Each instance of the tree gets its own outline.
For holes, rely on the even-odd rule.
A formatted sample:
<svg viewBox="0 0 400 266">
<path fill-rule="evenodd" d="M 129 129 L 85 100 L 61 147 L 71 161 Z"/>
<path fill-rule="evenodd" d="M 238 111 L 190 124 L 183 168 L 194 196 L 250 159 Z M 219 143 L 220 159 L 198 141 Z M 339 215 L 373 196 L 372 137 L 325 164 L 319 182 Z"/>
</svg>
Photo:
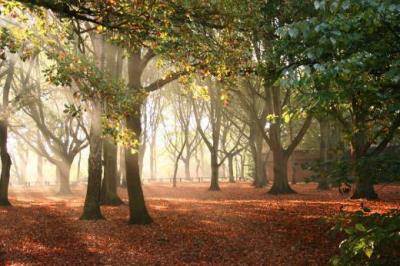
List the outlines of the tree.
<svg viewBox="0 0 400 266">
<path fill-rule="evenodd" d="M 194 99 L 192 101 L 193 111 L 197 126 L 197 129 L 202 139 L 210 153 L 211 178 L 210 191 L 220 191 L 219 182 L 219 168 L 223 163 L 227 157 L 226 155 L 222 157 L 220 155 L 221 136 L 223 128 L 222 119 L 223 121 L 223 104 L 221 100 L 222 90 L 220 86 L 217 82 L 209 81 L 205 87 L 199 87 L 199 95 L 195 95 L 192 97 L 206 97 L 201 102 Z M 210 133 L 208 133 L 206 128 L 204 128 L 203 118 L 202 114 L 207 114 L 206 119 L 207 117 L 209 128 Z"/>
<path fill-rule="evenodd" d="M 300 80 L 301 83 L 314 89 L 312 96 L 315 100 L 316 106 L 336 119 L 342 124 L 346 138 L 350 141 L 351 174 L 356 184 L 356 188 L 352 198 L 359 198 L 376 199 L 377 195 L 373 186 L 376 181 L 371 172 L 377 166 L 376 162 L 397 132 L 400 125 L 399 104 L 399 53 L 397 47 L 400 34 L 398 26 L 400 20 L 399 11 L 399 5 L 394 1 L 346 1 L 319 1 L 314 4 L 319 14 L 313 18 L 295 23 L 287 28 L 283 36 L 286 44 L 281 46 L 281 52 L 294 55 L 305 63 L 298 67 L 305 73 Z M 292 47 L 284 52 L 289 46 Z"/>
<path fill-rule="evenodd" d="M 45 157 L 48 161 L 56 165 L 57 178 L 60 183 L 59 194 L 62 195 L 71 194 L 69 179 L 71 166 L 75 157 L 80 151 L 88 146 L 88 134 L 82 117 L 65 114 L 59 115 L 61 102 L 60 97 L 66 98 L 68 103 L 74 104 L 76 101 L 71 93 L 64 88 L 57 92 L 42 88 L 42 81 L 40 76 L 35 76 L 31 73 L 33 68 L 39 69 L 40 75 L 40 65 L 37 57 L 31 59 L 29 62 L 28 70 L 21 69 L 19 82 L 20 86 L 14 90 L 17 95 L 18 102 L 24 114 L 29 117 L 40 132 L 41 137 L 44 141 L 39 141 L 36 130 L 13 128 L 13 132 L 19 137 L 38 154 Z M 45 99 L 49 94 L 53 96 L 51 100 L 52 104 L 45 104 Z"/>
<path fill-rule="evenodd" d="M 3 89 L 2 112 L 2 116 L 0 120 L 0 153 L 2 168 L 1 168 L 0 191 L 0 205 L 5 206 L 11 205 L 8 199 L 8 190 L 10 175 L 11 163 L 11 158 L 8 152 L 7 146 L 8 134 L 8 112 L 9 96 L 14 75 L 15 67 L 15 58 L 11 57 L 7 60 L 8 66 L 6 78 Z"/>
</svg>

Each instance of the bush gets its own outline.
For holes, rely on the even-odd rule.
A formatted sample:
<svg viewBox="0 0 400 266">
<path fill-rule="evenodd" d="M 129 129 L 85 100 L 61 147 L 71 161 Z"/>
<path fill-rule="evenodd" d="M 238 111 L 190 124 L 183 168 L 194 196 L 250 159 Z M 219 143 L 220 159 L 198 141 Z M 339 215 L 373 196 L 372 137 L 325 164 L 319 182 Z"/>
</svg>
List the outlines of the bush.
<svg viewBox="0 0 400 266">
<path fill-rule="evenodd" d="M 337 219 L 337 225 L 332 229 L 336 232 L 345 232 L 347 238 L 340 243 L 340 254 L 331 258 L 330 263 L 333 265 L 400 265 L 400 210 L 395 210 L 385 214 L 377 214 L 367 215 L 360 211 L 354 214 L 349 214 L 341 213 Z"/>
</svg>

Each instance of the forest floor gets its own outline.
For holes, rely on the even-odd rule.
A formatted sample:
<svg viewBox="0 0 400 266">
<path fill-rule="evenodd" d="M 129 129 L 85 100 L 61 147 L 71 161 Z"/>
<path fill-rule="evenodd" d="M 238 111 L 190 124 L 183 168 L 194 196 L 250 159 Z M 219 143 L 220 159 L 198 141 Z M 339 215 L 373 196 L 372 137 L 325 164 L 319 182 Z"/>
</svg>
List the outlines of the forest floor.
<svg viewBox="0 0 400 266">
<path fill-rule="evenodd" d="M 317 191 L 314 184 L 302 184 L 292 185 L 299 194 L 283 196 L 274 196 L 266 194 L 267 189 L 256 189 L 245 183 L 230 184 L 221 183 L 222 192 L 208 192 L 206 183 L 179 183 L 175 189 L 168 184 L 146 183 L 144 189 L 148 207 L 155 222 L 151 226 L 127 225 L 128 209 L 127 205 L 116 207 L 102 207 L 102 212 L 108 220 L 98 221 L 82 221 L 78 220 L 82 210 L 84 191 L 82 187 L 75 187 L 73 196 L 57 197 L 54 187 L 41 188 L 11 188 L 12 207 L 0 207 L 0 264 L 15 265 L 210 265 L 326 265 L 330 257 L 339 251 L 337 247 L 341 240 L 341 236 L 332 237 L 327 232 L 333 224 L 322 221 L 338 214 L 341 207 L 346 211 L 355 211 L 360 209 L 360 200 L 351 200 L 339 194 L 337 189 L 325 192 Z M 400 207 L 400 186 L 389 185 L 376 187 L 382 200 L 367 202 L 366 206 L 374 212 L 383 212 Z M 120 193 L 126 203 L 126 194 L 122 189 Z"/>
</svg>

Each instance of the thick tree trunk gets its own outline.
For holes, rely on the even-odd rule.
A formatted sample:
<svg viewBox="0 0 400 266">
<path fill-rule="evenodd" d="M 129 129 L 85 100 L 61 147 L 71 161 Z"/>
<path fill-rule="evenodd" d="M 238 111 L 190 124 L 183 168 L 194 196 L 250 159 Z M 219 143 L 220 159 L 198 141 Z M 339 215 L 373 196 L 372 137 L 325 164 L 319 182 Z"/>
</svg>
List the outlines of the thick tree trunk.
<svg viewBox="0 0 400 266">
<path fill-rule="evenodd" d="M 273 171 L 274 175 L 273 184 L 269 192 L 268 193 L 276 195 L 281 194 L 290 194 L 295 193 L 290 186 L 288 182 L 288 174 L 287 170 L 288 164 L 288 157 L 282 149 L 275 149 L 277 150 L 272 150 L 273 156 Z"/>
<path fill-rule="evenodd" d="M 212 191 L 220 191 L 219 182 L 219 169 L 217 152 L 212 152 L 211 155 L 211 182 L 209 190 Z"/>
<path fill-rule="evenodd" d="M 72 163 L 72 161 L 70 160 L 64 160 L 61 164 L 57 165 L 56 166 L 57 175 L 59 179 L 59 190 L 58 195 L 68 195 L 72 194 L 70 187 L 69 176 L 70 178 L 70 171 Z"/>
<path fill-rule="evenodd" d="M 1 170 L 0 189 L 0 206 L 9 206 L 11 205 L 8 198 L 8 193 L 10 174 L 11 162 L 12 164 L 11 159 L 7 149 L 8 131 L 7 121 L 5 120 L 1 120 L 0 123 L 0 153 L 2 166 Z"/>
<path fill-rule="evenodd" d="M 117 193 L 117 147 L 111 141 L 107 139 L 103 141 L 104 169 L 104 176 L 102 184 L 101 193 L 101 204 L 103 205 L 120 206 L 123 202 L 119 197 Z"/>
<path fill-rule="evenodd" d="M 234 159 L 234 156 L 233 155 L 229 155 L 227 159 L 228 159 L 229 176 L 229 181 L 230 183 L 234 183 L 235 182 L 234 169 L 233 163 Z"/>
<path fill-rule="evenodd" d="M 101 188 L 102 168 L 102 147 L 101 134 L 102 132 L 101 127 L 100 106 L 96 104 L 95 105 L 92 111 L 92 115 L 90 133 L 90 138 L 89 142 L 90 146 L 90 150 L 88 164 L 88 179 L 87 192 L 84 205 L 83 213 L 80 219 L 83 220 L 93 220 L 104 219 L 100 209 L 100 192 Z"/>
<path fill-rule="evenodd" d="M 129 204 L 130 216 L 129 223 L 134 224 L 147 224 L 152 223 L 152 219 L 149 214 L 146 207 L 140 177 L 139 156 L 138 152 L 134 153 L 129 149 L 125 149 L 126 173 L 127 186 L 128 190 Z M 141 132 L 141 124 L 140 111 L 139 114 L 132 115 L 127 118 L 127 128 L 133 131 L 139 139 Z"/>
<path fill-rule="evenodd" d="M 359 199 L 364 198 L 368 200 L 373 200 L 378 199 L 378 196 L 374 189 L 374 183 L 371 174 L 368 170 L 364 169 L 360 166 L 361 167 L 354 166 L 353 173 L 356 179 L 355 186 L 355 190 L 351 198 L 354 199 Z M 360 158 L 366 155 L 361 152 L 364 150 L 361 142 L 353 142 L 351 149 L 351 157 L 355 165 Z"/>
<path fill-rule="evenodd" d="M 373 200 L 378 199 L 378 196 L 374 189 L 374 185 L 372 181 L 372 178 L 367 175 L 360 175 L 360 173 L 358 173 L 358 179 L 356 182 L 355 186 L 355 190 L 351 198 L 354 199 L 359 199 L 364 198 L 368 200 Z"/>
<path fill-rule="evenodd" d="M 369 146 L 367 141 L 368 137 L 366 133 L 366 116 L 365 112 L 359 111 L 356 103 L 356 99 L 354 98 L 353 108 L 358 112 L 353 113 L 352 122 L 354 127 L 352 131 L 354 132 L 350 143 L 351 147 L 351 154 L 350 154 L 353 166 L 352 173 L 355 178 L 355 190 L 351 198 L 356 199 L 364 198 L 370 200 L 378 199 L 378 195 L 376 193 L 374 189 L 374 181 L 370 171 L 366 165 L 360 165 L 359 160 L 364 158 L 367 154 L 367 147 Z"/>
<path fill-rule="evenodd" d="M 319 120 L 320 126 L 320 136 L 321 134 L 320 141 L 320 162 L 323 164 L 327 162 L 328 161 L 329 143 L 329 128 L 330 130 L 329 121 L 326 119 L 321 119 Z M 327 175 L 326 168 L 324 165 L 321 170 L 321 171 L 318 182 L 318 189 L 321 190 L 328 190 L 329 188 L 329 184 L 327 179 Z"/>
</svg>

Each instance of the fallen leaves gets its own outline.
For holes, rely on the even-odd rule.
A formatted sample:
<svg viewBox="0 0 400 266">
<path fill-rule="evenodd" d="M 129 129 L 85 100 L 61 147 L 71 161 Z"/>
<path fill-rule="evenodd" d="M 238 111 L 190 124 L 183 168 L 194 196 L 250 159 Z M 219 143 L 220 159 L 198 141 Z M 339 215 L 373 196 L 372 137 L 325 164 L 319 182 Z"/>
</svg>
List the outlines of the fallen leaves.
<svg viewBox="0 0 400 266">
<path fill-rule="evenodd" d="M 73 197 L 57 198 L 51 190 L 43 191 L 35 188 L 11 191 L 14 207 L 0 207 L 0 217 L 2 224 L 0 231 L 0 259 L 14 265 L 180 265 L 188 264 L 195 265 L 217 264 L 222 265 L 325 265 L 331 256 L 338 251 L 337 246 L 341 239 L 329 237 L 326 233 L 332 224 L 321 222 L 321 218 L 327 218 L 335 216 L 341 208 L 345 211 L 356 211 L 360 209 L 360 200 L 352 201 L 339 195 L 336 190 L 325 192 L 317 191 L 314 185 L 297 184 L 293 187 L 300 194 L 281 196 L 271 196 L 266 193 L 267 189 L 255 189 L 247 184 L 221 184 L 222 192 L 215 193 L 207 191 L 208 184 L 182 184 L 174 189 L 165 184 L 145 184 L 144 188 L 148 207 L 156 223 L 146 226 L 127 225 L 128 209 L 126 205 L 118 207 L 103 207 L 102 212 L 108 220 L 92 222 L 77 220 L 82 210 L 84 191 L 82 187 L 75 188 Z M 364 203 L 372 212 L 385 212 L 399 207 L 400 197 L 398 186 L 387 186 L 378 191 L 383 200 Z M 120 190 L 122 197 L 126 200 L 126 193 Z"/>
</svg>

